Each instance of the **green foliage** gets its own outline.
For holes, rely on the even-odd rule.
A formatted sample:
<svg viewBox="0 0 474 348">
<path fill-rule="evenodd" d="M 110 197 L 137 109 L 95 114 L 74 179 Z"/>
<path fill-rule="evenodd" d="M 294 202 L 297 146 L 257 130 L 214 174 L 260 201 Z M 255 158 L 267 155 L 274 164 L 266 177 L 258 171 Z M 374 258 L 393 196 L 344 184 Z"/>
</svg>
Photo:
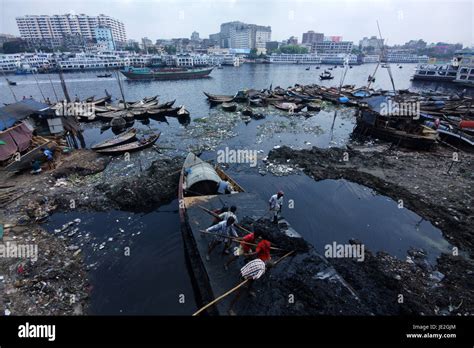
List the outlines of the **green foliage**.
<svg viewBox="0 0 474 348">
<path fill-rule="evenodd" d="M 166 53 L 171 55 L 172 54 L 176 54 L 176 47 L 174 46 L 168 45 L 164 47 L 164 49 L 166 52 Z"/>
<path fill-rule="evenodd" d="M 295 45 L 285 45 L 287 46 L 282 46 L 278 49 L 273 52 L 275 53 L 294 54 L 303 54 L 308 53 L 308 49 L 305 47 L 303 47 Z"/>
</svg>

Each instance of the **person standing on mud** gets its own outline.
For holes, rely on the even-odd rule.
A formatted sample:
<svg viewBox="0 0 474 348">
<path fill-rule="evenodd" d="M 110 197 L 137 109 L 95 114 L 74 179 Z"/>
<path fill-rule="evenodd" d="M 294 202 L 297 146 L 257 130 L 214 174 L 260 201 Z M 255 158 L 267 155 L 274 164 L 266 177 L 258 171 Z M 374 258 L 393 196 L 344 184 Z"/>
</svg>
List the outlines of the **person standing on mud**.
<svg viewBox="0 0 474 348">
<path fill-rule="evenodd" d="M 50 149 L 46 148 L 43 148 L 41 149 L 43 153 L 46 158 L 48 166 L 48 169 L 51 170 L 55 168 L 54 159 L 54 155 L 52 151 Z"/>
<path fill-rule="evenodd" d="M 283 204 L 283 198 L 284 194 L 282 191 L 278 191 L 278 193 L 271 196 L 269 200 L 269 209 L 273 214 L 273 221 L 274 223 L 278 223 L 278 219 L 280 215 Z"/>
<path fill-rule="evenodd" d="M 252 297 L 256 297 L 255 291 L 252 291 L 253 282 L 261 277 L 265 273 L 266 269 L 266 264 L 261 259 L 257 258 L 257 259 L 251 261 L 241 268 L 240 272 L 242 281 L 248 280 L 246 287 L 248 292 Z M 231 302 L 228 311 L 229 315 L 235 316 L 237 314 L 232 310 L 235 304 L 241 295 L 243 291 L 244 287 L 241 287 L 237 292 L 234 298 Z"/>
<path fill-rule="evenodd" d="M 214 248 L 219 244 L 224 242 L 225 243 L 223 251 L 223 254 L 225 254 L 228 247 L 228 243 L 230 243 L 230 239 L 228 237 L 232 236 L 237 238 L 239 237 L 234 227 L 235 220 L 231 215 L 228 219 L 206 229 L 206 232 L 211 232 L 215 234 L 214 238 L 209 245 L 207 254 L 206 259 L 208 262 L 210 259 L 210 255 Z"/>
</svg>

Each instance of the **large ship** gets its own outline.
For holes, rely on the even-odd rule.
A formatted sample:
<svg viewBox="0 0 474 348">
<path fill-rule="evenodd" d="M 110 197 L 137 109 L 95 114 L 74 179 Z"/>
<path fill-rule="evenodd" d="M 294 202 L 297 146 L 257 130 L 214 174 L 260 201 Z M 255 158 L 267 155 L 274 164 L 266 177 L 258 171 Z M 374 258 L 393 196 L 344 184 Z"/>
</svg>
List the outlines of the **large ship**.
<svg viewBox="0 0 474 348">
<path fill-rule="evenodd" d="M 212 71 L 214 67 L 208 68 L 195 69 L 183 68 L 165 68 L 151 69 L 146 67 L 142 68 L 126 67 L 120 72 L 124 75 L 129 79 L 134 80 L 167 80 L 188 79 L 192 79 L 208 77 Z"/>
<path fill-rule="evenodd" d="M 456 78 L 453 82 L 469 87 L 474 87 L 474 51 L 466 51 L 461 60 L 459 64 L 459 68 L 458 69 Z"/>
<path fill-rule="evenodd" d="M 416 69 L 412 79 L 415 80 L 435 81 L 454 82 L 452 81 L 458 82 L 461 76 L 460 75 L 461 70 L 465 73 L 467 72 L 466 68 L 469 64 L 468 63 L 472 57 L 472 53 L 467 51 L 457 51 L 454 56 L 450 64 L 446 64 L 442 65 L 438 64 L 422 64 L 418 65 Z M 468 79 L 468 77 L 464 77 L 464 79 Z M 460 68 L 462 65 L 463 69 Z"/>
</svg>

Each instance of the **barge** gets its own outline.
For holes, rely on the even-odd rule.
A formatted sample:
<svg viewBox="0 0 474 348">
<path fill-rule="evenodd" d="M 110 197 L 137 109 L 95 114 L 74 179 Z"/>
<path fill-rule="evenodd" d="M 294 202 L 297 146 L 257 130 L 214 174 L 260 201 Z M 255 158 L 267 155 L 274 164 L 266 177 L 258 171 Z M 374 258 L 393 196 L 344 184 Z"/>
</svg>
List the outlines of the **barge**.
<svg viewBox="0 0 474 348">
<path fill-rule="evenodd" d="M 155 69 L 145 68 L 126 67 L 122 70 L 119 71 L 130 80 L 167 80 L 190 79 L 204 78 L 209 76 L 213 69 L 213 67 L 209 68 L 197 68 L 193 69 L 181 68 L 169 68 Z"/>
</svg>

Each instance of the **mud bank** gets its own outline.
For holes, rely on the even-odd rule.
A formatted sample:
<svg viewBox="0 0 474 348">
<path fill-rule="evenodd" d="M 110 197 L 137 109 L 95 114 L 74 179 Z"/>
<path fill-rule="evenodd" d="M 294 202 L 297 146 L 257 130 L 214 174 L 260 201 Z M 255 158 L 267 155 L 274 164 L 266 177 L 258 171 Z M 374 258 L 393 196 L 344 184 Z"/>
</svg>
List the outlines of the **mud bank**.
<svg viewBox="0 0 474 348">
<path fill-rule="evenodd" d="M 430 221 L 442 230 L 445 237 L 454 245 L 459 248 L 459 253 L 443 254 L 439 257 L 435 266 L 430 265 L 427 261 L 423 250 L 410 250 L 406 260 L 401 260 L 382 252 L 374 254 L 366 250 L 364 263 L 349 259 L 328 259 L 340 275 L 354 291 L 362 304 L 357 309 L 371 314 L 384 315 L 414 314 L 421 315 L 474 315 L 474 300 L 473 285 L 474 263 L 471 259 L 474 251 L 474 238 L 472 234 L 473 175 L 472 171 L 473 159 L 472 155 L 463 153 L 459 155 L 460 161 L 455 163 L 448 172 L 451 164 L 452 152 L 440 150 L 436 153 L 418 153 L 390 150 L 384 147 L 340 149 L 336 148 L 327 149 L 293 150 L 287 146 L 270 151 L 268 161 L 275 165 L 282 164 L 298 168 L 316 180 L 333 179 L 345 179 L 367 186 L 397 201 L 402 200 L 404 207 L 408 208 Z M 302 289 L 306 289 L 307 280 L 302 281 L 297 278 L 288 281 L 290 291 L 291 283 L 302 284 Z M 304 304 L 311 305 L 310 296 Z M 318 290 L 313 294 L 321 294 Z"/>
<path fill-rule="evenodd" d="M 310 244 L 300 238 L 290 238 L 281 233 L 278 228 L 267 220 L 252 221 L 244 219 L 244 224 L 261 232 L 264 237 L 285 250 L 295 250 L 294 254 L 275 266 L 268 269 L 266 274 L 253 284 L 256 297 L 242 296 L 236 309 L 240 315 L 474 315 L 474 305 L 472 291 L 473 281 L 472 276 L 473 272 L 472 262 L 447 255 L 441 257 L 438 266 L 434 267 L 429 264 L 420 250 L 411 250 L 409 263 L 381 252 L 374 254 L 369 250 L 365 250 L 365 259 L 363 263 L 353 259 L 335 259 L 321 257 Z M 283 251 L 272 254 L 274 262 L 280 258 Z M 359 244 L 359 241 L 350 241 L 351 244 Z"/>
<path fill-rule="evenodd" d="M 458 155 L 459 161 L 452 163 L 453 152 L 441 149 L 434 153 L 418 152 L 407 152 L 376 146 L 345 149 L 338 148 L 322 149 L 314 147 L 309 150 L 294 150 L 288 147 L 271 150 L 267 159 L 274 164 L 282 164 L 299 168 L 317 181 L 327 179 L 344 179 L 361 184 L 402 203 L 406 207 L 428 220 L 443 231 L 444 236 L 454 245 L 474 257 L 474 235 L 472 234 L 474 198 L 474 189 L 472 185 L 474 178 L 474 154 L 462 153 Z"/>
<path fill-rule="evenodd" d="M 90 150 L 77 150 L 69 155 L 61 155 L 56 161 L 56 168 L 52 170 L 45 170 L 38 175 L 31 175 L 28 171 L 18 175 L 4 175 L 0 184 L 15 192 L 17 198 L 3 207 L 0 216 L 0 222 L 6 227 L 1 244 L 16 242 L 19 245 L 34 245 L 37 249 L 37 260 L 9 257 L 0 259 L 0 308 L 7 315 L 79 315 L 87 313 L 90 287 L 88 283 L 86 270 L 80 248 L 70 245 L 69 237 L 48 233 L 40 226 L 52 213 L 78 210 L 101 211 L 111 210 L 149 211 L 176 198 L 178 171 L 182 164 L 182 158 L 171 159 L 159 156 L 148 168 L 139 174 L 128 177 L 114 176 L 104 172 L 110 161 L 108 157 L 100 156 Z"/>
</svg>

